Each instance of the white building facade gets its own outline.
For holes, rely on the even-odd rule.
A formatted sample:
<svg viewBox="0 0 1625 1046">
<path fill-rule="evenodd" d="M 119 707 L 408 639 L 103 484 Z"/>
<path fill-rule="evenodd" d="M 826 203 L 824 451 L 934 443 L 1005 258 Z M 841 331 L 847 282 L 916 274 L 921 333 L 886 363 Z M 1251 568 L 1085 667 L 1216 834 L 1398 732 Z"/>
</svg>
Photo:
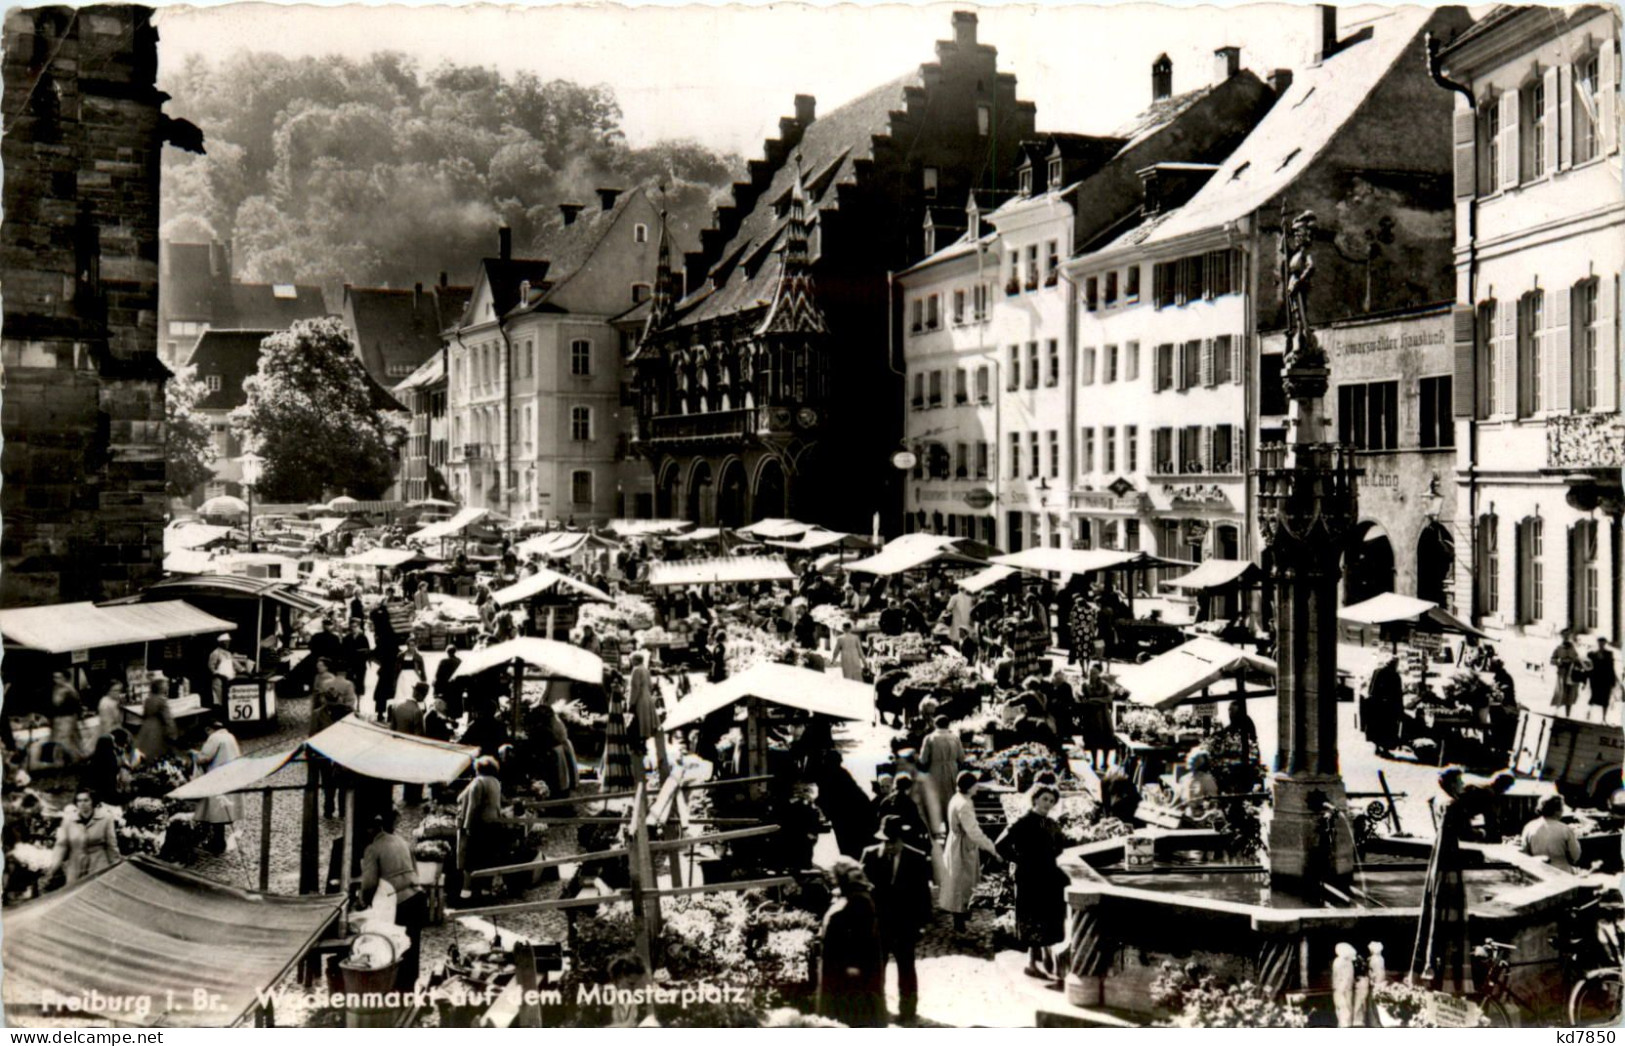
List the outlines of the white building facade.
<svg viewBox="0 0 1625 1046">
<path fill-rule="evenodd" d="M 1498 8 L 1450 47 L 1443 56 L 1443 75 L 1456 90 L 1455 148 L 1457 314 L 1454 328 L 1458 457 L 1455 484 L 1458 517 L 1469 531 L 1461 585 L 1475 622 L 1521 660 L 1543 664 L 1563 628 L 1573 628 L 1583 653 L 1600 637 L 1621 642 L 1621 468 L 1625 463 L 1625 428 L 1621 419 L 1620 275 L 1625 266 L 1625 195 L 1621 188 L 1618 118 L 1620 19 L 1611 7 Z"/>
</svg>

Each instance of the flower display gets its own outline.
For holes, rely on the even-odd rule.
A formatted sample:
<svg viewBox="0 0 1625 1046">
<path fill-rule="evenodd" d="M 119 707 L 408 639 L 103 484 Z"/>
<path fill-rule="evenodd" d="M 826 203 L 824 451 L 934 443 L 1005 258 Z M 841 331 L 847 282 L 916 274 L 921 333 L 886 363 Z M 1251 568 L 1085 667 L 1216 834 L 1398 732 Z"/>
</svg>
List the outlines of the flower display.
<svg viewBox="0 0 1625 1046">
<path fill-rule="evenodd" d="M 908 669 L 908 682 L 913 685 L 935 689 L 940 688 L 956 688 L 976 681 L 967 661 L 957 650 L 946 649 L 938 656 L 932 657 Z"/>
<path fill-rule="evenodd" d="M 50 870 L 54 862 L 54 852 L 52 848 L 29 843 L 19 843 L 12 849 L 10 856 L 17 864 L 37 874 L 44 874 Z"/>
<path fill-rule="evenodd" d="M 455 839 L 457 832 L 456 822 L 450 813 L 437 812 L 426 815 L 414 833 L 417 840 L 446 840 Z"/>
<path fill-rule="evenodd" d="M 1120 725 L 1121 731 L 1134 741 L 1152 744 L 1166 744 L 1172 741 L 1176 732 L 1173 723 L 1159 711 L 1149 708 L 1129 708 L 1123 713 Z"/>
<path fill-rule="evenodd" d="M 1195 965 L 1179 966 L 1164 961 L 1151 988 L 1151 1001 L 1159 1007 L 1173 1012 L 1173 1017 L 1159 1026 L 1182 1028 L 1302 1028 L 1308 1025 L 1308 1013 L 1277 1000 L 1262 988 L 1247 980 L 1235 985 L 1221 985 L 1218 980 Z"/>
<path fill-rule="evenodd" d="M 417 842 L 413 848 L 413 856 L 416 861 L 445 863 L 449 859 L 451 848 L 447 841 L 440 839 L 424 839 Z"/>
</svg>

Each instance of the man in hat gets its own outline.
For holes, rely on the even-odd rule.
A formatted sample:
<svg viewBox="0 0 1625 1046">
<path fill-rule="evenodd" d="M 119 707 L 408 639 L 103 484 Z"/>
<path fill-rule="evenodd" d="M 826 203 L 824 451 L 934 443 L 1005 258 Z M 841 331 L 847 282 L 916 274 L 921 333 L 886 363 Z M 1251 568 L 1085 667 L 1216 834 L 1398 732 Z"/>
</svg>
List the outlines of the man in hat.
<svg viewBox="0 0 1625 1046">
<path fill-rule="evenodd" d="M 931 859 L 922 848 L 924 842 L 902 818 L 892 814 L 883 819 L 877 837 L 882 842 L 863 851 L 861 862 L 865 877 L 870 883 L 880 926 L 884 953 L 897 963 L 900 1019 L 903 1023 L 913 1022 L 917 1014 L 918 980 L 915 962 L 915 952 L 922 928 L 931 918 L 932 904 L 929 886 L 932 874 Z"/>
<path fill-rule="evenodd" d="M 236 674 L 236 666 L 234 657 L 230 649 L 230 635 L 223 633 L 217 636 L 215 649 L 211 651 L 207 663 L 210 676 L 214 707 L 224 707 L 225 691 Z"/>
</svg>

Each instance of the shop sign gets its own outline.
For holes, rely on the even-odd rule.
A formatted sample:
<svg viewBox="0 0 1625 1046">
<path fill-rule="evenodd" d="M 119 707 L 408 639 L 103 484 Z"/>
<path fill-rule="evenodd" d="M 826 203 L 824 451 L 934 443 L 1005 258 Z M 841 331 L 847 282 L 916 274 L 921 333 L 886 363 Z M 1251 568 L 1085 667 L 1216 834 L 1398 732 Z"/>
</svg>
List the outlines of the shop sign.
<svg viewBox="0 0 1625 1046">
<path fill-rule="evenodd" d="M 1479 1008 L 1472 1000 L 1436 992 L 1431 995 L 1425 1009 L 1431 1018 L 1428 1022 L 1429 1026 L 1439 1028 L 1470 1028 L 1478 1026 Z"/>
<path fill-rule="evenodd" d="M 90 661 L 90 652 L 88 648 L 86 649 L 75 649 L 70 652 L 70 663 L 75 664 L 85 663 Z"/>
<path fill-rule="evenodd" d="M 1171 507 L 1178 508 L 1220 506 L 1230 508 L 1230 500 L 1223 488 L 1217 484 L 1207 485 L 1184 485 L 1164 484 L 1163 494 L 1168 497 Z"/>
<path fill-rule="evenodd" d="M 232 683 L 226 695 L 227 712 L 230 722 L 253 721 L 260 718 L 260 703 L 263 684 L 259 679 Z"/>
<path fill-rule="evenodd" d="M 918 462 L 918 456 L 910 451 L 905 450 L 894 453 L 891 458 L 891 462 L 894 467 L 904 471 L 912 469 Z"/>
<path fill-rule="evenodd" d="M 1186 520 L 1185 529 L 1188 541 L 1192 543 L 1200 542 L 1205 539 L 1209 528 L 1206 520 Z"/>
<path fill-rule="evenodd" d="M 967 492 L 963 499 L 966 505 L 974 509 L 986 509 L 994 503 L 994 495 L 989 490 L 978 488 Z"/>
</svg>

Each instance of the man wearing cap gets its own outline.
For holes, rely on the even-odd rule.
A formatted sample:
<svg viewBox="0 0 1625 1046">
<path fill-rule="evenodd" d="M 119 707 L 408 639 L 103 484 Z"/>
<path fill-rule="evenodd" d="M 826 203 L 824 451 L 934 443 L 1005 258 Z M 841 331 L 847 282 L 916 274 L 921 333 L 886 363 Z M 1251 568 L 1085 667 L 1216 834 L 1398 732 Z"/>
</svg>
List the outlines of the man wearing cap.
<svg viewBox="0 0 1625 1046">
<path fill-rule="evenodd" d="M 902 818 L 892 814 L 883 819 L 877 836 L 882 842 L 865 850 L 861 859 L 864 875 L 871 885 L 885 954 L 898 964 L 899 1018 L 904 1024 L 913 1021 L 917 1015 L 918 987 L 915 953 L 921 930 L 931 917 L 932 903 L 929 886 L 932 870 L 930 856 L 921 848 L 923 842 Z"/>
<path fill-rule="evenodd" d="M 411 943 L 398 968 L 396 988 L 406 992 L 415 988 L 419 973 L 422 931 L 428 920 L 427 896 L 417 882 L 416 865 L 410 846 L 396 833 L 397 811 L 391 805 L 372 819 L 373 837 L 363 853 L 361 863 L 361 888 L 363 900 L 370 906 L 380 883 L 387 881 L 396 891 L 396 923 L 405 930 Z"/>
<path fill-rule="evenodd" d="M 217 636 L 215 649 L 209 655 L 207 664 L 210 675 L 214 707 L 224 707 L 225 691 L 231 680 L 235 678 L 236 672 L 235 660 L 230 649 L 230 635 L 223 633 Z"/>
</svg>

